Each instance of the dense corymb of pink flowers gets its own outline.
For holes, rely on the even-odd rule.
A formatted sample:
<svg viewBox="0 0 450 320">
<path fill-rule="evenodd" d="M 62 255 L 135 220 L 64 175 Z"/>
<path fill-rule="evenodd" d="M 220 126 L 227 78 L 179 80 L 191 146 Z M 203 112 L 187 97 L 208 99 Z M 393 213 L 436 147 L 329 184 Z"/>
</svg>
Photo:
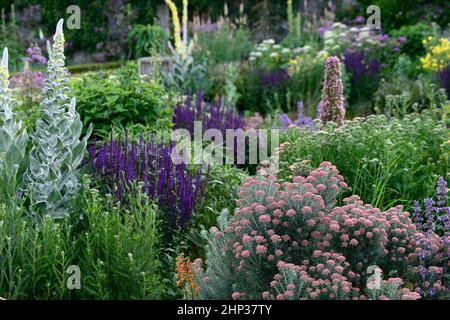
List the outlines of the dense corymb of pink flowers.
<svg viewBox="0 0 450 320">
<path fill-rule="evenodd" d="M 322 95 L 322 99 L 319 105 L 318 112 L 318 118 L 324 123 L 332 121 L 340 125 L 343 123 L 345 116 L 345 112 L 342 77 L 341 70 L 341 64 L 339 58 L 335 56 L 333 56 L 326 59 L 324 69 L 324 81 Z"/>
<path fill-rule="evenodd" d="M 408 212 L 404 212 L 402 206 L 397 206 L 386 211 L 382 212 L 378 209 L 363 203 L 358 196 L 353 196 L 348 198 L 344 199 L 344 206 L 334 208 L 326 217 L 321 220 L 327 234 L 332 235 L 332 240 L 326 243 L 317 243 L 318 247 L 325 250 L 329 247 L 337 249 L 341 252 L 352 262 L 354 262 L 354 269 L 360 272 L 367 261 L 366 255 L 372 258 L 381 259 L 386 256 L 395 264 L 395 267 L 408 262 L 408 254 L 413 252 L 416 228 L 412 221 Z"/>
<path fill-rule="evenodd" d="M 353 272 L 350 268 L 350 263 L 346 261 L 346 257 L 339 253 L 329 252 L 323 252 L 319 250 L 315 250 L 311 259 L 305 260 L 299 265 L 280 261 L 277 266 L 279 271 L 270 283 L 270 289 L 261 294 L 261 298 L 265 299 L 288 300 L 302 299 L 321 300 L 342 300 L 347 299 L 362 300 L 373 299 L 388 300 L 392 299 L 413 300 L 419 299 L 420 295 L 416 292 L 412 292 L 407 288 L 401 288 L 403 281 L 399 278 L 391 278 L 380 281 L 380 289 L 375 291 L 366 293 L 353 284 L 362 277 L 360 274 Z"/>
<path fill-rule="evenodd" d="M 347 186 L 339 172 L 331 163 L 324 162 L 307 177 L 296 176 L 292 182 L 279 182 L 275 176 L 248 178 L 242 186 L 235 215 L 219 228 L 212 228 L 209 235 L 210 243 L 207 250 L 207 267 L 205 271 L 200 260 L 195 261 L 194 269 L 202 298 L 225 299 L 411 299 L 419 299 L 424 287 L 443 292 L 447 290 L 442 283 L 442 268 L 437 267 L 448 255 L 448 250 L 438 236 L 433 241 L 433 255 L 426 266 L 433 276 L 423 280 L 417 267 L 418 257 L 423 250 L 420 245 L 420 235 L 407 212 L 400 205 L 384 212 L 363 203 L 357 195 L 344 199 L 342 206 L 336 206 L 338 196 Z M 375 289 L 368 289 L 367 282 L 373 278 L 373 271 L 368 267 L 374 267 L 382 273 L 396 278 L 381 277 Z"/>
</svg>

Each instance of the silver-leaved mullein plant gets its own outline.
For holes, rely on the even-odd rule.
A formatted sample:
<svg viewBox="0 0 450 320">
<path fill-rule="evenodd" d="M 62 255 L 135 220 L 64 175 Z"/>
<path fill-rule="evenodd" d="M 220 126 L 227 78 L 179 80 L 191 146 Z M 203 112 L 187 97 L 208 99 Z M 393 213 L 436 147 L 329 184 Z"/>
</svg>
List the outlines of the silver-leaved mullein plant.
<svg viewBox="0 0 450 320">
<path fill-rule="evenodd" d="M 19 190 L 26 167 L 27 160 L 26 151 L 28 136 L 26 131 L 22 123 L 18 118 L 14 111 L 14 103 L 9 86 L 8 49 L 4 47 L 0 68 L 0 201 L 6 203 L 14 203 L 17 198 L 16 194 Z"/>
<path fill-rule="evenodd" d="M 43 93 L 45 97 L 40 106 L 41 116 L 36 123 L 36 129 L 31 133 L 32 147 L 29 157 L 29 168 L 26 176 L 26 180 L 29 189 L 30 207 L 32 214 L 41 216 L 48 215 L 54 218 L 62 218 L 68 215 L 69 204 L 79 188 L 77 173 L 86 148 L 87 141 L 92 131 L 91 125 L 84 139 L 80 139 L 82 130 L 82 123 L 76 109 L 76 98 L 69 98 L 70 90 L 67 85 L 68 80 L 65 65 L 64 47 L 63 18 L 57 24 L 52 47 L 48 46 L 49 54 L 47 69 L 48 76 L 45 81 Z"/>
</svg>

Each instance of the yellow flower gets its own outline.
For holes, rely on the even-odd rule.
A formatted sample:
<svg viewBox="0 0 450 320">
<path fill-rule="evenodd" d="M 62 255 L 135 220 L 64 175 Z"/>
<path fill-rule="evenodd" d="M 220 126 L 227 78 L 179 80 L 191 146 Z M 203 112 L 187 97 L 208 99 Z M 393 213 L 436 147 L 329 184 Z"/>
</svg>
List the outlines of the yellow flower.
<svg viewBox="0 0 450 320">
<path fill-rule="evenodd" d="M 280 60 L 280 54 L 278 52 L 274 52 L 269 55 L 273 58 L 273 59 L 277 61 Z"/>
<path fill-rule="evenodd" d="M 430 71 L 437 71 L 441 70 L 450 64 L 450 41 L 446 38 L 440 38 L 436 45 L 432 45 L 427 48 L 427 52 L 425 56 L 420 58 L 420 61 L 423 69 Z M 427 39 L 431 41 L 433 39 L 430 35 Z M 422 40 L 426 43 L 427 40 Z"/>
<path fill-rule="evenodd" d="M 172 0 L 165 0 L 165 2 L 171 11 L 173 23 L 174 31 L 174 37 L 175 49 L 180 52 L 183 48 L 181 37 L 181 30 L 177 7 L 176 6 Z"/>
</svg>

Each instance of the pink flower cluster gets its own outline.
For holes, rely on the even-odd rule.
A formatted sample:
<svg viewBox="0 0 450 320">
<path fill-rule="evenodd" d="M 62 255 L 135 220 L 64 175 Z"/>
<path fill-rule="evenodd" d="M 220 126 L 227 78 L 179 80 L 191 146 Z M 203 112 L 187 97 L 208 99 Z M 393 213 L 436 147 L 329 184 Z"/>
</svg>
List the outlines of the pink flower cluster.
<svg viewBox="0 0 450 320">
<path fill-rule="evenodd" d="M 304 260 L 301 265 L 297 265 L 280 261 L 277 266 L 279 271 L 270 283 L 270 289 L 261 293 L 261 298 L 265 299 L 288 300 L 300 299 L 323 300 L 341 300 L 345 299 L 362 300 L 371 300 L 375 299 L 384 300 L 399 299 L 404 300 L 415 300 L 421 298 L 417 292 L 412 292 L 406 288 L 400 288 L 403 282 L 401 278 L 391 278 L 381 281 L 379 290 L 375 290 L 368 295 L 364 294 L 361 289 L 354 285 L 361 280 L 361 275 L 350 270 L 350 264 L 342 254 L 315 250 L 313 256 L 310 260 Z"/>
<path fill-rule="evenodd" d="M 298 176 L 291 182 L 280 182 L 273 176 L 248 178 L 242 186 L 235 215 L 218 229 L 214 227 L 210 231 L 211 242 L 207 251 L 208 267 L 206 272 L 199 268 L 199 262 L 195 262 L 194 272 L 198 273 L 199 285 L 208 298 L 223 298 L 218 292 L 225 294 L 225 298 L 242 299 L 371 299 L 416 299 L 420 297 L 420 280 L 411 282 L 410 272 L 415 273 L 411 266 L 415 264 L 422 250 L 418 243 L 418 232 L 408 213 L 400 205 L 384 212 L 364 203 L 357 195 L 344 199 L 342 206 L 336 206 L 338 196 L 347 186 L 336 168 L 330 162 L 324 162 L 306 177 Z M 387 275 L 394 272 L 403 278 L 393 278 L 381 281 L 381 288 L 374 290 L 367 287 L 367 281 L 372 274 L 367 269 L 374 264 Z M 434 290 L 444 290 L 441 279 L 437 277 L 425 285 Z M 444 259 L 442 243 L 434 242 L 432 246 L 438 256 Z M 438 275 L 443 270 L 432 263 L 427 266 L 430 273 Z M 209 279 L 218 278 L 214 283 L 216 289 L 202 281 L 205 273 Z M 402 287 L 404 282 L 414 286 L 414 292 Z"/>
<path fill-rule="evenodd" d="M 321 221 L 326 233 L 331 235 L 331 240 L 316 243 L 316 246 L 324 250 L 330 248 L 341 251 L 350 261 L 360 261 L 353 267 L 357 270 L 361 270 L 368 261 L 366 257 L 370 256 L 372 261 L 376 261 L 380 259 L 387 259 L 391 262 L 398 268 L 400 263 L 404 264 L 408 262 L 408 254 L 414 250 L 414 241 L 416 232 L 416 228 L 412 221 L 408 212 L 404 212 L 401 206 L 394 207 L 383 213 L 378 209 L 363 203 L 358 196 L 353 196 L 348 198 L 344 199 L 344 206 L 340 207 L 336 207 L 325 217 Z"/>
<path fill-rule="evenodd" d="M 341 64 L 339 58 L 335 56 L 332 56 L 326 59 L 324 69 L 324 82 L 322 96 L 318 111 L 318 118 L 324 123 L 332 121 L 340 125 L 343 123 L 345 117 L 345 113 L 342 78 L 341 71 Z"/>
<path fill-rule="evenodd" d="M 309 299 L 348 299 L 352 293 L 359 289 L 352 286 L 351 277 L 355 278 L 357 276 L 349 270 L 350 264 L 347 262 L 345 257 L 338 253 L 324 252 L 315 249 L 313 256 L 308 260 L 303 260 L 300 265 L 279 261 L 277 265 L 279 272 L 273 277 L 273 281 L 269 284 L 271 288 L 266 294 L 262 293 L 262 298 L 267 299 L 287 300 L 304 298 Z"/>
</svg>

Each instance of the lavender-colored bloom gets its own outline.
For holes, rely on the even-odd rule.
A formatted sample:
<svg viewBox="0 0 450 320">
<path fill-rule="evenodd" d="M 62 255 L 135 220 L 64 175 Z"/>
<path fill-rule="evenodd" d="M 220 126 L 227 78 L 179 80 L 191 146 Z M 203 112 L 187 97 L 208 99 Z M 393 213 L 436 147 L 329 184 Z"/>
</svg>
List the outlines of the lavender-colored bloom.
<svg viewBox="0 0 450 320">
<path fill-rule="evenodd" d="M 47 63 L 47 59 L 42 55 L 42 51 L 39 47 L 35 46 L 27 49 L 26 52 L 28 56 L 28 61 L 31 63 L 36 63 L 40 65 L 44 65 Z"/>
<path fill-rule="evenodd" d="M 433 217 L 434 209 L 434 203 L 433 199 L 429 198 L 427 198 L 424 200 L 425 210 L 425 224 L 424 228 L 428 231 L 434 231 L 434 215 Z"/>
<path fill-rule="evenodd" d="M 418 201 L 414 201 L 413 220 L 416 225 L 418 230 L 421 234 L 417 242 L 417 246 L 423 250 L 417 252 L 418 264 L 418 268 L 422 283 L 433 283 L 436 279 L 436 274 L 429 271 L 427 267 L 429 260 L 433 258 L 433 239 L 437 234 L 441 234 L 441 241 L 444 247 L 444 253 L 450 244 L 449 240 L 450 232 L 450 208 L 447 184 L 443 177 L 439 177 L 437 185 L 436 196 L 433 198 L 426 198 L 422 209 Z M 425 290 L 426 287 L 421 289 L 421 295 L 432 297 L 437 293 L 433 290 Z M 446 274 L 448 271 L 447 261 L 450 256 L 446 256 L 442 268 L 442 274 Z"/>
<path fill-rule="evenodd" d="M 438 79 L 442 87 L 450 94 L 450 65 L 443 69 L 438 72 Z"/>
<path fill-rule="evenodd" d="M 322 35 L 323 33 L 324 35 L 325 29 L 324 27 L 320 27 L 316 29 L 316 33 L 317 32 Z"/>
<path fill-rule="evenodd" d="M 26 104 L 30 105 L 39 100 L 44 86 L 44 74 L 41 72 L 37 72 L 27 69 L 20 73 L 13 75 L 10 80 L 9 86 L 18 90 L 22 99 L 26 102 Z"/>
<path fill-rule="evenodd" d="M 172 121 L 175 129 L 187 129 L 193 136 L 194 132 L 194 121 L 201 121 L 203 132 L 209 129 L 217 129 L 221 131 L 224 137 L 226 134 L 226 130 L 243 128 L 245 124 L 243 115 L 236 112 L 233 106 L 227 106 L 220 97 L 216 103 L 203 102 L 203 97 L 202 93 L 197 93 L 196 98 L 195 105 L 192 104 L 192 97 L 188 95 L 184 102 L 179 102 L 177 106 L 174 106 L 173 117 Z"/>
<path fill-rule="evenodd" d="M 254 129 L 256 130 L 260 128 L 263 124 L 264 123 L 264 119 L 259 113 L 255 113 L 255 114 L 245 119 L 244 128 L 246 130 L 250 129 Z"/>
<path fill-rule="evenodd" d="M 436 196 L 437 200 L 437 205 L 440 206 L 444 206 L 449 198 L 447 195 L 448 191 L 447 184 L 443 177 L 439 177 L 438 179 L 437 194 Z"/>
<path fill-rule="evenodd" d="M 419 202 L 416 200 L 414 200 L 413 203 L 413 219 L 415 222 L 417 229 L 422 230 L 423 226 L 422 221 L 423 221 L 423 217 L 421 215 L 421 210 Z"/>
<path fill-rule="evenodd" d="M 299 101 L 297 105 L 297 119 L 294 123 L 295 126 L 300 127 L 306 127 L 306 126 L 312 129 L 313 125 L 313 121 L 311 117 L 308 117 L 304 115 L 304 106 L 302 101 Z"/>
<path fill-rule="evenodd" d="M 280 123 L 281 129 L 288 129 L 293 123 L 291 119 L 289 118 L 287 114 L 284 113 L 278 117 Z"/>
<path fill-rule="evenodd" d="M 339 58 L 335 56 L 331 56 L 325 61 L 324 82 L 322 94 L 322 99 L 318 111 L 319 115 L 318 118 L 324 123 L 332 121 L 340 125 L 343 123 L 345 115 L 342 78 L 341 71 L 341 64 Z"/>
<path fill-rule="evenodd" d="M 21 24 L 29 26 L 32 25 L 39 23 L 41 20 L 42 14 L 41 5 L 37 4 L 38 5 L 29 5 L 26 7 L 19 13 L 18 18 Z"/>
<path fill-rule="evenodd" d="M 368 78 L 377 75 L 380 71 L 381 67 L 379 61 L 376 59 L 370 59 L 367 63 L 364 53 L 357 51 L 352 51 L 346 50 L 344 54 L 344 62 L 346 69 L 352 76 L 351 81 L 353 85 L 357 85 L 363 78 Z"/>
<path fill-rule="evenodd" d="M 297 105 L 297 118 L 294 122 L 289 118 L 287 114 L 283 113 L 278 117 L 280 124 L 281 129 L 284 130 L 288 129 L 291 125 L 302 128 L 307 127 L 311 129 L 313 126 L 313 122 L 311 117 L 306 117 L 304 114 L 304 106 L 302 101 L 299 101 Z M 275 123 L 274 128 L 278 128 Z"/>
<path fill-rule="evenodd" d="M 383 42 L 387 41 L 389 39 L 389 35 L 387 34 L 380 34 L 382 35 L 378 35 L 377 39 L 379 40 L 377 41 Z"/>
<path fill-rule="evenodd" d="M 352 21 L 356 24 L 361 24 L 365 22 L 365 18 L 362 16 L 358 16 Z"/>
<path fill-rule="evenodd" d="M 325 21 L 323 24 L 323 25 L 316 29 L 316 33 L 317 32 L 322 36 L 323 36 L 325 32 L 333 29 L 332 24 L 333 26 L 333 21 Z"/>
<path fill-rule="evenodd" d="M 407 42 L 407 38 L 403 36 L 402 36 L 397 39 L 398 43 L 402 45 L 403 44 Z"/>
<path fill-rule="evenodd" d="M 443 177 L 439 177 L 437 185 L 436 196 L 433 198 L 426 198 L 424 201 L 424 210 L 422 211 L 418 202 L 414 201 L 414 213 L 413 218 L 419 230 L 426 232 L 433 232 L 435 231 L 442 234 L 445 241 L 447 235 L 450 235 L 450 208 L 448 193 L 447 183 Z"/>
<path fill-rule="evenodd" d="M 139 141 L 131 142 L 127 133 L 124 139 L 113 140 L 112 134 L 109 140 L 100 145 L 94 140 L 93 144 L 88 148 L 88 157 L 85 161 L 87 169 L 93 174 L 101 178 L 115 195 L 117 201 L 123 201 L 125 195 L 133 190 L 138 182 L 142 182 L 142 192 L 146 193 L 151 199 L 157 202 L 161 209 L 167 212 L 170 225 L 184 227 L 191 219 L 197 203 L 201 203 L 204 195 L 206 185 L 202 178 L 203 174 L 202 167 L 195 173 L 188 169 L 184 163 L 175 165 L 171 157 L 173 144 L 165 145 L 162 140 L 159 144 L 155 143 L 153 133 L 147 142 L 141 134 Z"/>
<path fill-rule="evenodd" d="M 271 71 L 261 70 L 259 72 L 259 80 L 262 86 L 265 87 L 274 87 L 283 84 L 289 77 L 288 71 L 285 69 L 279 69 L 277 70 L 269 70 Z"/>
</svg>

